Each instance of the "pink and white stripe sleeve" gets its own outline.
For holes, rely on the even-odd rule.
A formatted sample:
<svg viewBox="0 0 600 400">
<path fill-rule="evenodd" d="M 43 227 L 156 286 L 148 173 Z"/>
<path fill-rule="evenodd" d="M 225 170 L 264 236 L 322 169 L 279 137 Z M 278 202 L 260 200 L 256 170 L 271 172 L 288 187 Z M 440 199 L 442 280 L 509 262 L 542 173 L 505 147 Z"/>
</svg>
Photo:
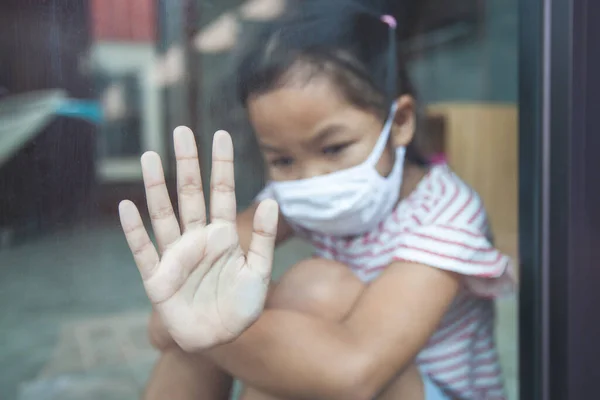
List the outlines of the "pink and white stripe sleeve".
<svg viewBox="0 0 600 400">
<path fill-rule="evenodd" d="M 394 260 L 410 261 L 457 273 L 464 276 L 464 282 L 471 291 L 480 296 L 489 297 L 494 297 L 513 292 L 515 283 L 511 258 L 498 251 L 481 232 L 467 228 L 441 224 L 430 224 L 416 227 L 402 234 L 402 238 L 394 254 Z"/>
</svg>

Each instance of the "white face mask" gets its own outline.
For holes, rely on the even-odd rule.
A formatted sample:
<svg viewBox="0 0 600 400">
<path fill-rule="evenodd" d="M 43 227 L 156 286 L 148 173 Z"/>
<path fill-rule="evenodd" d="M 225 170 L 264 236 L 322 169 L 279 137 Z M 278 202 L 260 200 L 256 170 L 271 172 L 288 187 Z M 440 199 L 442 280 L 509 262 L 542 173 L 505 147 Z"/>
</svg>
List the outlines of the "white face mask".
<svg viewBox="0 0 600 400">
<path fill-rule="evenodd" d="M 289 222 L 314 232 L 338 236 L 348 236 L 362 234 L 372 230 L 391 213 L 398 201 L 402 181 L 405 147 L 397 147 L 394 167 L 387 177 L 382 177 L 376 169 L 376 165 L 381 157 L 388 141 L 396 109 L 395 105 L 391 111 L 378 140 L 366 161 L 354 167 L 328 174 L 302 180 L 271 182 L 269 188 L 280 207 L 281 212 Z"/>
</svg>

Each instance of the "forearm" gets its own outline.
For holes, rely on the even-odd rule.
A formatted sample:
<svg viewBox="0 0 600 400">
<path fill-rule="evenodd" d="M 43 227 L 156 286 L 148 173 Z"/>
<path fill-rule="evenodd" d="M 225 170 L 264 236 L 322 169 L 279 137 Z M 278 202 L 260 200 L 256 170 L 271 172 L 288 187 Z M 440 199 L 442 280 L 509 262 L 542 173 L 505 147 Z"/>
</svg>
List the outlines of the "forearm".
<svg viewBox="0 0 600 400">
<path fill-rule="evenodd" d="M 369 285 L 351 311 L 342 322 L 335 322 L 292 311 L 277 309 L 266 309 L 256 322 L 233 342 L 209 351 L 209 356 L 221 367 L 248 384 L 278 396 L 295 399 L 371 399 L 385 387 L 394 377 L 411 363 L 435 330 L 458 289 L 458 281 L 454 275 L 421 265 L 401 264 L 390 267 L 380 279 Z M 438 296 L 430 296 L 426 290 L 427 286 L 436 288 Z"/>
<path fill-rule="evenodd" d="M 360 377 L 367 363 L 364 356 L 358 349 L 350 331 L 341 324 L 332 323 L 295 312 L 279 310 L 266 310 L 257 322 L 235 341 L 211 350 L 206 354 L 220 366 L 236 377 L 248 384 L 278 396 L 295 399 L 340 399 L 347 400 L 368 398 L 360 384 Z"/>
<path fill-rule="evenodd" d="M 153 371 L 143 395 L 144 400 L 174 399 L 189 400 L 199 399 L 214 400 L 225 400 L 229 399 L 232 383 L 232 378 L 219 368 L 209 359 L 202 355 L 185 353 L 176 346 L 162 353 Z"/>
</svg>

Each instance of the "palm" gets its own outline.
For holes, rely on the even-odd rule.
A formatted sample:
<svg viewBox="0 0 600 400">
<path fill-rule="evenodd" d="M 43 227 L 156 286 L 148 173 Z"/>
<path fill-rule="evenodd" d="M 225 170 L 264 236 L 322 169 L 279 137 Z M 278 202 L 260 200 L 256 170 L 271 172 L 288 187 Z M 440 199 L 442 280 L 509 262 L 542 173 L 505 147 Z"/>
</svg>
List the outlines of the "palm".
<svg viewBox="0 0 600 400">
<path fill-rule="evenodd" d="M 205 225 L 205 209 L 195 144 L 192 132 L 185 128 L 178 128 L 175 133 L 175 142 L 181 227 L 175 218 L 165 185 L 160 160 L 156 154 L 148 153 L 141 157 L 149 211 L 158 244 L 163 254 L 161 259 L 149 239 L 137 210 L 131 202 L 122 202 L 120 206 L 121 221 L 130 247 L 140 270 L 148 296 L 174 339 L 184 349 L 196 350 L 203 349 L 234 339 L 256 320 L 263 308 L 269 282 L 278 212 L 276 205 L 270 201 L 263 202 L 257 210 L 254 221 L 254 231 L 249 253 L 245 255 L 240 246 L 235 221 L 236 216 L 233 173 L 233 151 L 229 135 L 221 131 L 215 135 L 211 189 L 211 224 Z"/>
</svg>

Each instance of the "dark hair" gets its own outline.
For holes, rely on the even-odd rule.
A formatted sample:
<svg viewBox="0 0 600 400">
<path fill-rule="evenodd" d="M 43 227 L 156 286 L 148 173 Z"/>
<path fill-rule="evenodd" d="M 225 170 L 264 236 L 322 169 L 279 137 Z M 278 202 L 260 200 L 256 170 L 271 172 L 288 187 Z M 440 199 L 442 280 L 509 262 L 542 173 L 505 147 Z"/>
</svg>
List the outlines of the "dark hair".
<svg viewBox="0 0 600 400">
<path fill-rule="evenodd" d="M 308 81 L 316 76 L 326 76 L 349 102 L 358 107 L 375 113 L 382 119 L 386 118 L 393 100 L 403 94 L 414 95 L 404 60 L 396 45 L 398 31 L 381 21 L 381 16 L 397 10 L 386 8 L 386 2 L 374 0 L 303 0 L 288 0 L 287 9 L 281 17 L 263 27 L 255 38 L 255 42 L 247 46 L 236 69 L 238 99 L 245 106 L 251 96 L 262 94 L 291 82 Z M 423 158 L 418 155 L 413 145 L 408 145 L 407 160 L 423 165 Z M 401 16 L 393 15 L 398 23 L 398 30 L 402 29 L 403 21 Z"/>
</svg>

